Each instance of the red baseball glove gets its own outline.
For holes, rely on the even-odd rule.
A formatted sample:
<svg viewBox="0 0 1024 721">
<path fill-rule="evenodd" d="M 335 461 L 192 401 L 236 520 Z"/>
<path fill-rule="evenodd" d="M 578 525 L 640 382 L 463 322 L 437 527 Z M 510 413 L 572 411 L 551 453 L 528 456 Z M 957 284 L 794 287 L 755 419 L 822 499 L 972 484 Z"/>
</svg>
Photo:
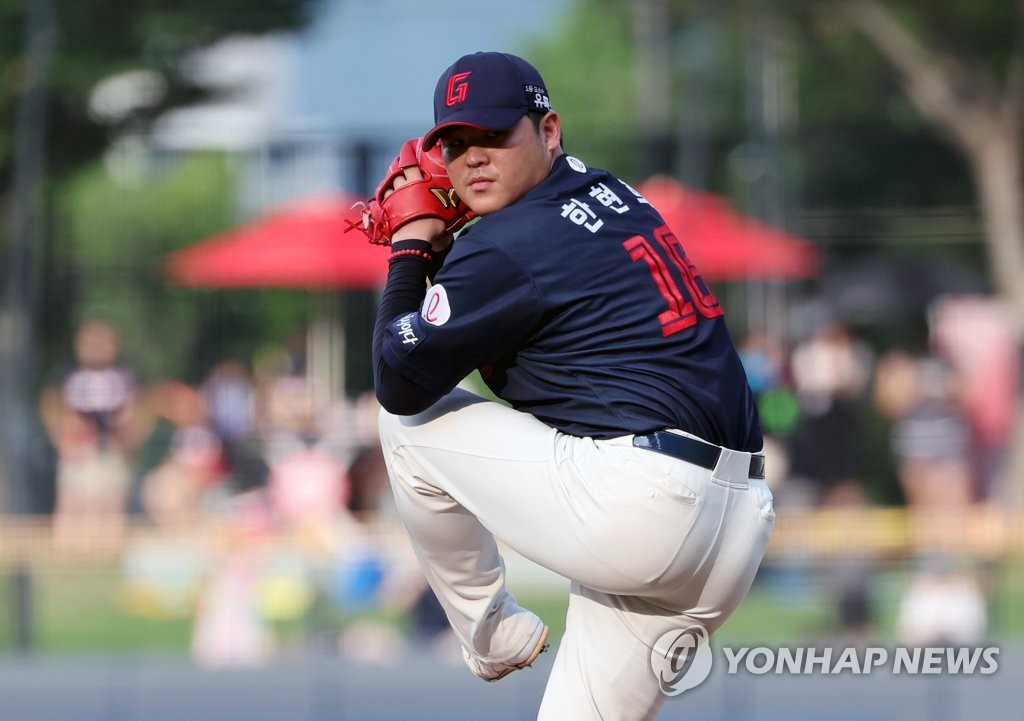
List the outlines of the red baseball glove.
<svg viewBox="0 0 1024 721">
<path fill-rule="evenodd" d="M 422 148 L 422 138 L 415 138 L 406 142 L 389 167 L 387 174 L 377 187 L 374 197 L 362 204 L 360 223 L 352 223 L 348 230 L 357 229 L 364 233 L 372 244 L 389 245 L 394 232 L 403 225 L 415 219 L 427 217 L 437 218 L 445 222 L 445 233 L 453 233 L 460 229 L 474 217 L 472 211 L 455 193 L 440 157 L 440 147 L 436 146 L 426 153 Z M 396 189 L 392 186 L 395 179 L 413 167 L 419 167 L 423 179 L 410 180 Z"/>
</svg>

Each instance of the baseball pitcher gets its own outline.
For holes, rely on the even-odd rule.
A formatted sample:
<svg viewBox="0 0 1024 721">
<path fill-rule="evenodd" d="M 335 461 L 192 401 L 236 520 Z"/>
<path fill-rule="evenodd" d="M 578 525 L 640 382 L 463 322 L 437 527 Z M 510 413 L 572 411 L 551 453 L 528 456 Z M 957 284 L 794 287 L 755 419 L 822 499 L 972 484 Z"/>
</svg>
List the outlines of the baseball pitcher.
<svg viewBox="0 0 1024 721">
<path fill-rule="evenodd" d="M 376 392 L 381 405 L 380 434 L 395 498 L 428 581 L 444 608 L 471 672 L 490 682 L 530 665 L 547 646 L 548 625 L 509 594 L 496 539 L 571 581 L 566 627 L 537 717 L 544 721 L 653 719 L 665 697 L 651 668 L 652 647 L 665 634 L 694 627 L 713 633 L 745 597 L 768 544 L 774 521 L 772 496 L 765 483 L 761 433 L 753 399 L 718 302 L 686 254 L 686 228 L 670 229 L 652 206 L 623 180 L 562 152 L 560 121 L 539 71 L 521 58 L 495 51 L 462 56 L 439 77 L 434 96 L 434 128 L 404 145 L 363 212 L 361 228 L 373 242 L 391 245 L 390 267 L 373 337 Z M 504 405 L 455 388 L 475 368 Z"/>
</svg>

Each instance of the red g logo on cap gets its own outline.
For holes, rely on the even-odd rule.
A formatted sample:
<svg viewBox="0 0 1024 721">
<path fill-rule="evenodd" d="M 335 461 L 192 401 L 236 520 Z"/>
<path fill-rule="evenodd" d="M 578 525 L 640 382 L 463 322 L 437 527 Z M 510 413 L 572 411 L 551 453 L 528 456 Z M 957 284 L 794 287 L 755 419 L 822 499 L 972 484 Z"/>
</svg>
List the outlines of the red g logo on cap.
<svg viewBox="0 0 1024 721">
<path fill-rule="evenodd" d="M 465 101 L 468 93 L 468 82 L 465 80 L 471 75 L 471 71 L 456 73 L 448 80 L 446 105 L 450 107 L 458 103 Z"/>
</svg>

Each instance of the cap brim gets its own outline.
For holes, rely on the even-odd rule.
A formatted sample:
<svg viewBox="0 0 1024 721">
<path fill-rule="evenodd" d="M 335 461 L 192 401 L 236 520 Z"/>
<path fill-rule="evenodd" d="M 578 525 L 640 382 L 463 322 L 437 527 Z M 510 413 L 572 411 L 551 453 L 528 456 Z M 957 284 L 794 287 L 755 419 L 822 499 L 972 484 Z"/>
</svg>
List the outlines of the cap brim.
<svg viewBox="0 0 1024 721">
<path fill-rule="evenodd" d="M 527 108 L 474 108 L 455 112 L 449 115 L 444 122 L 438 124 L 425 134 L 423 142 L 423 150 L 428 150 L 436 144 L 440 136 L 446 129 L 457 126 L 467 126 L 487 131 L 495 131 L 507 129 L 514 125 L 529 112 Z"/>
</svg>

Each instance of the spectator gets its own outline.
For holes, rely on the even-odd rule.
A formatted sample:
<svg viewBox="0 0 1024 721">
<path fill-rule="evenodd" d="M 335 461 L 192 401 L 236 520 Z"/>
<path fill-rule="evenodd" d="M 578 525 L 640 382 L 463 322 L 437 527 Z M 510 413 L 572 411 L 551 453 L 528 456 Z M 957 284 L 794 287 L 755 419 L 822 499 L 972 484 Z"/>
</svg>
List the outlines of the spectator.
<svg viewBox="0 0 1024 721">
<path fill-rule="evenodd" d="M 285 530 L 293 532 L 307 550 L 317 556 L 326 557 L 333 555 L 339 542 L 338 523 L 345 512 L 349 492 L 346 459 L 339 456 L 325 437 L 324 428 L 329 409 L 327 393 L 304 375 L 287 371 L 265 382 L 261 426 L 264 453 L 269 472 L 267 484 L 268 497 L 276 519 Z"/>
<path fill-rule="evenodd" d="M 838 494 L 844 503 L 862 488 L 862 404 L 870 378 L 872 358 L 869 350 L 853 336 L 846 326 L 838 322 L 828 322 L 795 348 L 791 356 L 792 375 L 800 411 L 800 418 L 790 442 L 791 475 L 808 485 L 818 504 L 828 505 L 830 494 Z"/>
<path fill-rule="evenodd" d="M 874 391 L 876 407 L 891 421 L 890 440 L 900 484 L 911 519 L 923 519 L 941 512 L 948 519 L 963 519 L 964 511 L 975 502 L 977 489 L 973 475 L 973 436 L 968 415 L 961 401 L 959 376 L 951 364 L 936 355 L 916 357 L 902 351 L 891 351 L 880 360 Z M 951 533 L 956 529 L 948 528 L 945 533 Z"/>
<path fill-rule="evenodd" d="M 245 366 L 236 361 L 224 361 L 214 366 L 207 375 L 202 385 L 201 390 L 209 415 L 209 424 L 211 428 L 226 445 L 248 439 L 255 432 L 255 406 L 253 385 Z"/>
<path fill-rule="evenodd" d="M 95 320 L 83 324 L 74 336 L 74 365 L 58 385 L 46 388 L 42 395 L 40 412 L 49 436 L 57 452 L 57 499 L 54 522 L 55 543 L 62 549 L 91 550 L 115 547 L 121 540 L 132 471 L 132 454 L 145 434 L 133 374 L 119 362 L 120 342 L 117 330 L 107 321 Z"/>
<path fill-rule="evenodd" d="M 274 525 L 263 491 L 253 490 L 235 496 L 223 522 L 220 548 L 207 580 L 203 586 L 193 628 L 191 647 L 193 657 L 201 666 L 213 668 L 249 667 L 266 664 L 271 660 L 275 644 L 274 629 L 265 616 L 259 600 L 259 583 L 265 573 L 274 533 Z"/>
<path fill-rule="evenodd" d="M 791 358 L 792 377 L 799 408 L 799 419 L 789 440 L 791 484 L 804 490 L 809 505 L 841 513 L 851 519 L 871 506 L 863 484 L 863 405 L 869 385 L 873 357 L 869 349 L 841 322 L 831 321 L 822 324 L 810 337 L 795 348 Z M 828 589 L 841 633 L 859 638 L 871 632 L 874 620 L 872 597 L 875 560 L 861 548 L 849 548 L 844 550 L 823 567 L 823 586 Z"/>
<path fill-rule="evenodd" d="M 246 367 L 241 362 L 228 360 L 217 364 L 208 373 L 200 388 L 209 414 L 209 426 L 217 436 L 223 449 L 224 460 L 234 490 L 239 491 L 264 485 L 267 475 L 267 468 L 262 456 L 260 440 L 257 432 L 256 395 L 255 384 Z"/>
<path fill-rule="evenodd" d="M 974 438 L 967 409 L 963 403 L 961 378 L 951 363 L 936 354 L 917 357 L 895 350 L 881 360 L 875 390 L 876 406 L 892 420 L 890 437 L 914 542 L 921 551 L 918 567 L 911 575 L 901 599 L 897 631 L 902 641 L 920 646 L 973 643 L 979 641 L 987 623 L 986 600 L 982 588 L 974 576 L 958 566 L 972 563 L 968 528 L 971 506 L 978 500 L 972 460 Z"/>
<path fill-rule="evenodd" d="M 220 487 L 224 472 L 222 446 L 219 437 L 207 426 L 207 414 L 203 398 L 197 390 L 182 382 L 172 381 L 159 385 L 152 393 L 154 408 L 158 415 L 167 420 L 173 428 L 167 454 L 160 464 L 143 477 L 141 492 L 142 508 L 160 529 L 167 531 L 191 530 L 200 522 L 205 508 L 210 506 L 210 496 Z"/>
</svg>

